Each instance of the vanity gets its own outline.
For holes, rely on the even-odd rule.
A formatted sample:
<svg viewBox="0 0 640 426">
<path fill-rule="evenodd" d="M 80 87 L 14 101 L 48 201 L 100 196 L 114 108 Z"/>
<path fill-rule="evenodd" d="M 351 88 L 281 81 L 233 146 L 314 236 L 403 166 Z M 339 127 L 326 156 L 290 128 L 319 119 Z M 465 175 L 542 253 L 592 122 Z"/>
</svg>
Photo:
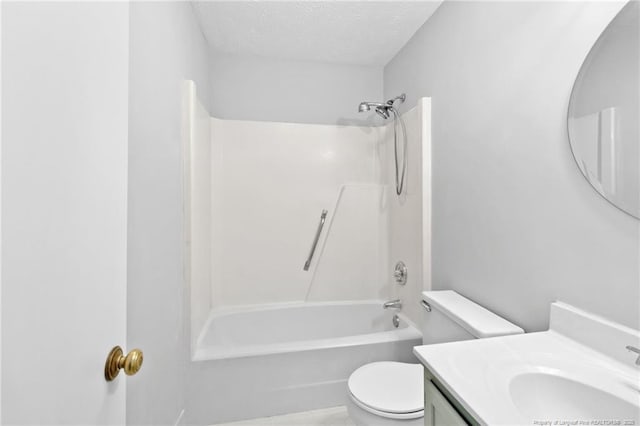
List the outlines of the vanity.
<svg viewBox="0 0 640 426">
<path fill-rule="evenodd" d="M 636 351 L 640 346 L 640 331 L 629 328 L 561 302 L 551 304 L 550 329 L 544 332 L 414 347 L 414 352 L 425 367 L 425 425 L 627 425 L 640 425 L 640 357 Z"/>
</svg>

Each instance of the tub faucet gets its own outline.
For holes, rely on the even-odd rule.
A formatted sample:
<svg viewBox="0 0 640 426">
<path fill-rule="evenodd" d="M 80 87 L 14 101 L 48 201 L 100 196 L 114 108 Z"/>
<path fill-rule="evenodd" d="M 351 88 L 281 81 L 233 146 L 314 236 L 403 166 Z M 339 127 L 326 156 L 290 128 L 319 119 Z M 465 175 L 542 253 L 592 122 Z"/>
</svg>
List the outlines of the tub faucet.
<svg viewBox="0 0 640 426">
<path fill-rule="evenodd" d="M 400 299 L 396 299 L 394 300 L 388 301 L 383 304 L 383 308 L 386 309 L 390 308 L 401 309 L 402 307 L 402 302 Z"/>
</svg>

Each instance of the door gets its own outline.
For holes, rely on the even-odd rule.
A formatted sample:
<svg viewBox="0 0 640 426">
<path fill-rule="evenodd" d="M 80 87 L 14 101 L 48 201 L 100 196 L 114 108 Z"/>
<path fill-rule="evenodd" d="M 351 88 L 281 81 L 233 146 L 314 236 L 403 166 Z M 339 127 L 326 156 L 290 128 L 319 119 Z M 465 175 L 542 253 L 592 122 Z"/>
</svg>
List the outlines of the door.
<svg viewBox="0 0 640 426">
<path fill-rule="evenodd" d="M 106 355 L 114 345 L 124 345 L 126 334 L 127 134 L 128 96 L 128 3 L 52 3 L 2 2 L 2 41 L 1 270 L 2 298 L 1 314 L 2 340 L 1 344 L 2 424 L 125 424 L 125 378 L 123 374 L 110 383 L 103 378 Z"/>
</svg>

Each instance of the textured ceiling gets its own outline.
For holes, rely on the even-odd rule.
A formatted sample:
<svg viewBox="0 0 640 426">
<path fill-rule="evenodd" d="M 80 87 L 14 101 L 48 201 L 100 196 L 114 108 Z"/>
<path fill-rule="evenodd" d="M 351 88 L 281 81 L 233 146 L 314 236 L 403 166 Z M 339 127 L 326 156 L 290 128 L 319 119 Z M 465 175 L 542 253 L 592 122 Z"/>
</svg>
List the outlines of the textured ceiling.
<svg viewBox="0 0 640 426">
<path fill-rule="evenodd" d="M 400 1 L 396 0 L 380 1 L 330 1 L 277 1 L 255 0 L 251 1 L 212 1 L 194 2 L 194 9 L 211 48 L 216 51 L 241 55 L 254 55 L 273 58 L 334 63 L 366 65 L 385 65 L 433 13 L 442 1 Z"/>
</svg>

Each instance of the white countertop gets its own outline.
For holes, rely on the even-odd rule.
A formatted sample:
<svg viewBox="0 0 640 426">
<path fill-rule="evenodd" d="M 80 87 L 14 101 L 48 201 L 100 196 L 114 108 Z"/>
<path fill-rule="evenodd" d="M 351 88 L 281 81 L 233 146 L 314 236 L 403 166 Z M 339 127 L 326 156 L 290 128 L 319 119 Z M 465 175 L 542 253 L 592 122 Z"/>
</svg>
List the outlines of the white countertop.
<svg viewBox="0 0 640 426">
<path fill-rule="evenodd" d="M 625 350 L 625 344 L 638 345 L 640 341 L 640 332 L 611 323 L 563 304 L 554 304 L 551 331 L 414 347 L 414 352 L 420 360 L 476 420 L 484 424 L 532 425 L 559 422 L 588 422 L 583 424 L 605 424 L 597 421 L 615 421 L 607 424 L 640 424 L 640 367 L 635 366 L 635 355 Z M 584 330 L 594 321 L 598 322 L 598 331 L 602 333 L 603 321 L 606 327 L 617 327 L 603 338 L 613 349 L 595 348 L 583 340 Z M 564 323 L 558 324 L 560 318 Z"/>
</svg>

